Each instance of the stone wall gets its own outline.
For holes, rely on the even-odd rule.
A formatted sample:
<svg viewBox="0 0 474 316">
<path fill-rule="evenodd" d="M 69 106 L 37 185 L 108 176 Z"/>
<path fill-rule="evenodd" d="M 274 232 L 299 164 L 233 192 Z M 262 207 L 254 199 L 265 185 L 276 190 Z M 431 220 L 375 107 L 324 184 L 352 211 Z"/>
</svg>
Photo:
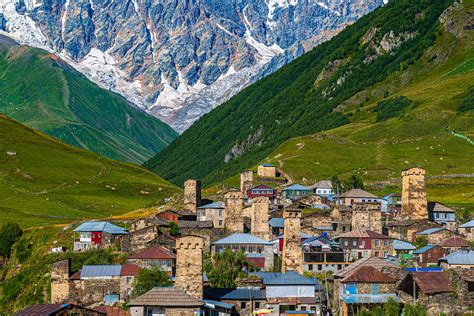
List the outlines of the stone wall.
<svg viewBox="0 0 474 316">
<path fill-rule="evenodd" d="M 233 190 L 225 193 L 225 228 L 228 234 L 237 233 L 242 233 L 244 229 L 243 208 L 243 194 L 239 191 Z"/>
<path fill-rule="evenodd" d="M 425 186 L 425 170 L 420 168 L 413 168 L 402 171 L 402 198 L 401 219 L 419 219 L 428 218 L 427 202 Z"/>
<path fill-rule="evenodd" d="M 124 243 L 126 246 L 126 250 L 132 252 L 136 252 L 143 249 L 149 247 L 149 243 L 158 238 L 160 233 L 158 227 L 154 226 L 147 226 L 143 228 L 132 232 L 127 236 L 128 242 Z"/>
<path fill-rule="evenodd" d="M 355 203 L 353 207 L 351 223 L 352 230 L 360 230 L 367 229 L 375 231 L 381 233 L 382 231 L 381 209 L 379 203 Z"/>
<path fill-rule="evenodd" d="M 120 299 L 124 301 L 125 297 L 121 296 L 125 293 L 121 289 L 121 277 L 115 277 L 108 279 L 89 279 L 75 280 L 70 282 L 71 290 L 71 295 L 78 301 L 85 305 L 89 305 L 102 302 L 104 299 L 104 295 L 109 294 L 116 294 L 120 295 Z"/>
<path fill-rule="evenodd" d="M 240 175 L 240 189 L 244 196 L 244 197 L 248 197 L 247 193 L 253 186 L 253 171 L 249 170 L 244 170 L 246 171 L 242 171 Z"/>
<path fill-rule="evenodd" d="M 303 275 L 303 257 L 301 245 L 301 210 L 293 209 L 291 210 L 285 210 L 283 213 L 283 217 L 285 218 L 284 227 L 284 240 L 282 254 L 282 273 L 286 272 L 290 270 L 294 270 Z"/>
<path fill-rule="evenodd" d="M 270 240 L 270 228 L 268 223 L 269 221 L 269 199 L 266 197 L 258 197 L 253 199 L 252 203 L 251 220 L 251 234 L 256 236 L 265 240 Z"/>
<path fill-rule="evenodd" d="M 177 239 L 176 244 L 177 253 L 176 258 L 176 276 L 175 287 L 183 290 L 188 294 L 199 299 L 203 299 L 203 282 L 202 275 L 203 271 L 202 262 L 202 258 L 204 243 L 203 237 L 198 236 L 185 236 Z"/>
<path fill-rule="evenodd" d="M 262 177 L 271 178 L 275 178 L 276 176 L 276 167 L 274 166 L 269 166 L 259 165 L 257 169 L 257 172 L 258 176 Z"/>
<path fill-rule="evenodd" d="M 55 262 L 51 265 L 51 303 L 54 304 L 63 303 L 67 301 L 70 295 L 69 278 L 71 262 L 69 258 L 61 261 Z"/>
<path fill-rule="evenodd" d="M 397 290 L 396 283 L 378 283 L 378 294 L 382 294 L 397 293 Z M 357 286 L 357 294 L 372 294 L 372 287 L 373 283 L 358 283 Z"/>
<path fill-rule="evenodd" d="M 427 238 L 427 242 L 430 244 L 437 244 L 446 239 L 452 237 L 456 235 L 451 231 L 446 229 L 445 229 L 438 232 L 427 235 L 426 236 Z"/>
<path fill-rule="evenodd" d="M 186 209 L 192 211 L 196 214 L 197 208 L 197 207 L 201 206 L 201 181 L 192 179 L 190 179 L 185 181 L 184 186 L 184 205 Z"/>
</svg>

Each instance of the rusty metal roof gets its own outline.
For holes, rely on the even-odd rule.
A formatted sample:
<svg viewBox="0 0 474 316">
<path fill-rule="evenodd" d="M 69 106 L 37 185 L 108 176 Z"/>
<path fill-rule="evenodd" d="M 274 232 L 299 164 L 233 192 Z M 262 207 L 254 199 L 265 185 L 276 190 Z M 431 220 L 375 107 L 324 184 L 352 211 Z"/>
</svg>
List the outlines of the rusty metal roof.
<svg viewBox="0 0 474 316">
<path fill-rule="evenodd" d="M 172 287 L 156 287 L 133 300 L 129 304 L 129 306 L 154 306 L 177 307 L 199 307 L 203 305 L 203 302 L 187 294 L 183 291 L 179 289 Z"/>
<path fill-rule="evenodd" d="M 439 246 L 444 247 L 469 247 L 469 244 L 467 240 L 458 236 L 455 236 L 448 238 L 443 241 L 439 243 Z"/>
<path fill-rule="evenodd" d="M 127 258 L 130 259 L 174 259 L 177 257 L 171 251 L 161 246 L 154 246 L 156 247 L 151 247 L 143 250 Z"/>
<path fill-rule="evenodd" d="M 355 272 L 345 277 L 341 282 L 346 283 L 395 283 L 396 281 L 395 279 L 371 266 L 363 266 L 355 270 Z"/>
<path fill-rule="evenodd" d="M 14 314 L 16 316 L 42 316 L 57 315 L 58 312 L 68 309 L 74 309 L 84 311 L 89 311 L 91 315 L 95 312 L 96 313 L 92 315 L 106 315 L 105 313 L 88 309 L 87 308 L 71 304 L 38 304 L 32 305 L 27 307 L 18 313 Z"/>
<path fill-rule="evenodd" d="M 346 277 L 351 274 L 355 271 L 360 267 L 366 266 L 370 266 L 380 271 L 385 267 L 389 267 L 394 268 L 401 269 L 400 267 L 381 258 L 374 256 L 362 258 L 339 271 L 334 274 L 334 277 L 341 279 Z"/>
<path fill-rule="evenodd" d="M 413 275 L 416 283 L 422 292 L 426 294 L 433 294 L 438 293 L 453 292 L 452 286 L 450 281 L 445 272 L 414 272 Z"/>
</svg>

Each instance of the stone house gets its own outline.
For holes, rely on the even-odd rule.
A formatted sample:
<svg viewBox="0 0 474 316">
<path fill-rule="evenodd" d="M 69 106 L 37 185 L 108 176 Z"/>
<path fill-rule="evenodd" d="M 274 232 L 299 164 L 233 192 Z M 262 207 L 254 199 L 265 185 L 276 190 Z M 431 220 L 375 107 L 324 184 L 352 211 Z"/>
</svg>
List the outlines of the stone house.
<svg viewBox="0 0 474 316">
<path fill-rule="evenodd" d="M 333 225 L 334 228 L 335 226 L 335 233 L 336 235 L 348 232 L 352 230 L 352 208 L 349 206 L 341 205 L 337 205 L 332 209 L 331 213 L 331 217 Z"/>
<path fill-rule="evenodd" d="M 415 249 L 416 251 L 416 247 L 412 244 L 406 241 L 400 240 L 393 240 L 393 245 L 392 243 L 393 251 L 390 255 L 398 256 L 400 259 L 403 255 L 412 254 Z"/>
<path fill-rule="evenodd" d="M 466 269 L 470 269 L 474 268 L 474 250 L 467 250 L 463 249 L 449 254 L 441 258 L 439 258 L 438 263 L 442 268 L 446 269 L 461 268 Z"/>
<path fill-rule="evenodd" d="M 416 237 L 424 237 L 429 244 L 437 244 L 448 238 L 455 236 L 454 232 L 448 229 L 444 228 L 431 228 L 415 233 Z"/>
<path fill-rule="evenodd" d="M 130 312 L 131 316 L 167 315 L 174 316 L 193 316 L 201 314 L 204 303 L 199 299 L 187 294 L 182 290 L 172 287 L 156 287 L 129 302 Z"/>
<path fill-rule="evenodd" d="M 284 199 L 292 200 L 297 199 L 304 196 L 308 196 L 312 194 L 313 194 L 313 190 L 311 188 L 298 184 L 293 184 L 289 186 L 282 190 Z"/>
<path fill-rule="evenodd" d="M 458 298 L 458 304 L 466 309 L 470 307 L 474 306 L 474 269 L 469 269 L 457 268 L 455 269 L 450 269 L 446 271 L 455 292 Z"/>
<path fill-rule="evenodd" d="M 450 253 L 458 251 L 458 250 L 467 249 L 469 248 L 469 242 L 465 239 L 461 237 L 457 236 L 453 236 L 440 242 L 438 245 L 442 247 L 447 250 Z"/>
<path fill-rule="evenodd" d="M 165 211 L 157 213 L 154 217 L 164 219 L 168 221 L 172 221 L 176 223 L 181 220 L 194 221 L 196 220 L 196 213 L 188 210 L 165 210 Z"/>
<path fill-rule="evenodd" d="M 428 245 L 414 251 L 413 250 L 414 260 L 419 267 L 427 267 L 430 265 L 438 265 L 438 260 L 448 254 L 447 250 L 437 245 Z"/>
<path fill-rule="evenodd" d="M 381 203 L 381 211 L 385 213 L 387 206 L 387 201 L 373 194 L 368 192 L 361 189 L 352 189 L 339 195 L 338 200 L 338 204 L 348 206 L 352 205 L 355 203 Z"/>
<path fill-rule="evenodd" d="M 209 204 L 204 205 L 197 208 L 197 221 L 212 221 L 215 228 L 224 228 L 225 220 L 225 203 L 220 201 L 216 201 Z"/>
<path fill-rule="evenodd" d="M 95 310 L 72 304 L 36 304 L 27 307 L 19 312 L 15 313 L 14 316 L 106 316 L 106 313 L 100 312 Z"/>
<path fill-rule="evenodd" d="M 382 233 L 382 214 L 381 209 L 379 203 L 353 203 L 352 207 L 351 230 L 358 230 L 367 229 L 378 232 Z"/>
<path fill-rule="evenodd" d="M 169 250 L 163 247 L 159 246 L 155 246 L 143 250 L 136 253 L 132 255 L 127 258 L 127 262 L 133 264 L 137 265 L 142 268 L 147 268 L 158 267 L 162 271 L 166 272 L 169 276 L 173 276 L 175 271 L 176 255 Z"/>
<path fill-rule="evenodd" d="M 340 270 L 351 264 L 347 259 L 343 250 L 338 243 L 321 236 L 307 238 L 302 244 L 303 254 L 303 262 L 304 272 L 315 272 L 317 273 L 327 271 L 335 272 Z"/>
<path fill-rule="evenodd" d="M 454 210 L 438 202 L 428 202 L 427 206 L 428 210 L 428 217 L 430 220 L 440 224 L 453 231 L 456 227 L 456 214 Z"/>
<path fill-rule="evenodd" d="M 122 241 L 124 236 L 128 235 L 128 232 L 123 228 L 109 222 L 101 221 L 89 221 L 83 223 L 73 230 L 76 236 L 73 247 L 73 250 L 82 252 L 90 249 L 99 248 L 105 248 L 113 246 L 122 247 Z"/>
<path fill-rule="evenodd" d="M 363 266 L 358 268 L 352 273 L 340 280 L 338 294 L 339 292 L 340 315 L 356 315 L 360 309 L 371 309 L 378 305 L 385 304 L 390 298 L 396 301 L 400 301 L 397 295 L 397 280 L 371 266 Z"/>
<path fill-rule="evenodd" d="M 262 164 L 257 167 L 257 174 L 259 177 L 268 178 L 274 178 L 277 176 L 276 172 L 276 168 L 274 165 L 270 164 Z"/>
<path fill-rule="evenodd" d="M 469 241 L 474 241 L 474 220 L 472 220 L 468 222 L 458 226 L 458 232 L 463 236 Z"/>
<path fill-rule="evenodd" d="M 346 256 L 346 260 L 351 261 L 357 260 L 366 257 L 374 256 L 379 257 L 385 257 L 393 252 L 393 238 L 370 230 L 358 230 L 356 231 L 351 231 L 337 236 L 333 239 L 340 244 L 344 251 Z"/>
<path fill-rule="evenodd" d="M 329 211 L 317 210 L 313 211 L 313 212 L 302 215 L 302 231 L 306 233 L 310 234 L 314 233 L 315 229 L 315 227 L 330 226 L 332 227 L 332 220 L 330 216 Z"/>
<path fill-rule="evenodd" d="M 248 260 L 253 263 L 256 268 L 263 269 L 267 271 L 273 267 L 273 244 L 270 242 L 259 238 L 250 234 L 237 233 L 216 241 L 212 244 L 211 249 L 212 253 L 225 251 L 225 249 L 229 249 L 234 252 L 241 251 L 245 254 Z"/>
<path fill-rule="evenodd" d="M 427 219 L 422 219 L 414 220 L 410 219 L 399 221 L 386 223 L 385 228 L 386 226 L 385 233 L 390 236 L 397 239 L 406 240 L 410 242 L 414 242 L 416 238 L 416 233 L 430 228 L 439 228 L 443 227 L 440 224 L 433 222 L 426 218 Z"/>
<path fill-rule="evenodd" d="M 178 225 L 180 230 L 180 234 L 183 236 L 191 235 L 198 236 L 202 237 L 204 241 L 204 252 L 210 252 L 211 243 L 216 240 L 220 238 L 223 232 L 222 229 L 218 229 L 213 226 L 213 221 L 208 221 L 179 221 Z"/>
<path fill-rule="evenodd" d="M 127 242 L 127 251 L 134 252 L 150 247 L 156 242 L 170 249 L 174 249 L 175 238 L 164 232 L 164 228 L 168 227 L 168 221 L 164 219 L 152 217 L 150 218 L 140 218 L 130 223 L 130 231 Z"/>
<path fill-rule="evenodd" d="M 229 289 L 219 288 L 204 288 L 204 296 L 205 300 L 211 300 L 233 305 L 234 306 L 232 315 L 250 315 L 251 312 L 265 307 L 267 302 L 265 290 L 258 287 L 250 287 L 246 288 Z"/>
</svg>

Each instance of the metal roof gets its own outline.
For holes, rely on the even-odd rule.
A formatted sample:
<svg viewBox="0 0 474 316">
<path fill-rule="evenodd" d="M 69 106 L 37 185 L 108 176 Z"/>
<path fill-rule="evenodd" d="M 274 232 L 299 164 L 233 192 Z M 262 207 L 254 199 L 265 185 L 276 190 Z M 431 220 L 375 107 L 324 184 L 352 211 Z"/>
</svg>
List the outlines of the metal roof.
<svg viewBox="0 0 474 316">
<path fill-rule="evenodd" d="M 81 276 L 81 279 L 85 278 L 118 277 L 120 276 L 121 272 L 121 265 L 85 265 L 82 269 L 80 276 Z"/>
<path fill-rule="evenodd" d="M 346 304 L 357 304 L 362 303 L 360 304 L 379 303 L 384 303 L 388 302 L 389 299 L 394 299 L 397 303 L 401 301 L 395 293 L 391 293 L 389 294 L 341 294 L 342 298 Z"/>
<path fill-rule="evenodd" d="M 439 243 L 440 246 L 443 247 L 469 247 L 469 242 L 465 239 L 461 237 L 457 236 L 453 236 L 453 237 L 448 238 Z"/>
<path fill-rule="evenodd" d="M 374 256 L 362 258 L 340 270 L 333 275 L 336 278 L 343 278 L 355 272 L 359 267 L 366 266 L 370 266 L 375 268 L 380 271 L 385 267 L 392 268 L 400 268 L 399 266 L 389 262 L 381 258 Z"/>
<path fill-rule="evenodd" d="M 400 240 L 394 240 L 392 245 L 394 250 L 414 250 L 417 248 L 414 246 L 410 243 L 406 241 Z"/>
<path fill-rule="evenodd" d="M 261 166 L 268 167 L 274 167 L 274 165 L 269 163 L 263 163 L 265 164 L 261 164 Z"/>
<path fill-rule="evenodd" d="M 435 233 L 445 229 L 446 228 L 430 228 L 428 229 L 427 229 L 423 231 L 416 233 L 418 235 L 427 235 Z"/>
<path fill-rule="evenodd" d="M 213 300 L 206 300 L 208 299 L 202 301 L 204 302 L 206 307 L 214 309 L 216 307 L 214 306 L 220 307 L 231 310 L 234 306 L 233 304 L 230 304 Z"/>
<path fill-rule="evenodd" d="M 148 248 L 147 248 L 135 254 L 128 257 L 128 259 L 175 259 L 176 255 L 174 254 L 169 250 L 161 246 L 156 246 Z"/>
<path fill-rule="evenodd" d="M 201 206 L 199 206 L 198 209 L 224 209 L 225 207 L 225 203 L 221 201 L 217 201 Z"/>
<path fill-rule="evenodd" d="M 75 309 L 76 312 L 82 311 L 87 312 L 93 312 L 93 310 L 81 306 L 70 304 L 36 304 L 27 307 L 21 311 L 13 315 L 16 316 L 42 316 L 57 315 L 55 314 L 63 310 L 70 309 Z M 107 314 L 101 311 L 95 311 L 100 315 L 105 315 Z"/>
<path fill-rule="evenodd" d="M 340 197 L 348 198 L 352 197 L 357 198 L 376 198 L 380 199 L 379 197 L 373 194 L 361 189 L 352 189 L 341 194 Z"/>
<path fill-rule="evenodd" d="M 345 277 L 341 282 L 346 283 L 395 283 L 396 281 L 395 279 L 371 266 L 362 266 L 355 270 L 355 272 Z"/>
<path fill-rule="evenodd" d="M 455 210 L 452 209 L 438 202 L 428 202 L 427 209 L 428 207 L 428 212 L 442 212 L 455 213 Z"/>
<path fill-rule="evenodd" d="M 472 220 L 459 226 L 458 228 L 467 228 L 474 227 L 474 220 Z"/>
<path fill-rule="evenodd" d="M 283 191 L 290 190 L 295 190 L 308 191 L 312 191 L 312 189 L 308 187 L 298 184 L 294 184 L 284 189 L 283 190 Z"/>
<path fill-rule="evenodd" d="M 123 228 L 113 224 L 109 222 L 101 221 L 96 222 L 94 221 L 88 221 L 90 222 L 85 222 L 75 229 L 74 228 L 74 232 L 104 232 L 112 234 L 128 234 L 128 232 L 124 229 Z"/>
<path fill-rule="evenodd" d="M 413 254 L 421 254 L 425 252 L 430 250 L 436 246 L 438 245 L 427 245 L 423 247 L 414 251 L 413 250 Z"/>
<path fill-rule="evenodd" d="M 201 301 L 185 293 L 183 290 L 172 287 L 155 287 L 144 294 L 130 301 L 129 306 L 153 306 L 176 307 L 199 307 L 205 304 Z"/>
<path fill-rule="evenodd" d="M 345 238 L 361 238 L 382 239 L 394 239 L 394 238 L 371 230 L 365 229 L 364 230 L 360 230 L 350 231 L 334 237 L 334 239 Z"/>
<path fill-rule="evenodd" d="M 444 272 L 414 272 L 412 273 L 416 283 L 422 292 L 426 294 L 431 294 L 440 293 L 451 292 L 453 291 L 450 280 Z"/>
<path fill-rule="evenodd" d="M 253 253 L 247 253 L 249 254 L 245 254 L 246 258 L 264 258 L 266 257 L 265 254 Z"/>
<path fill-rule="evenodd" d="M 445 261 L 449 264 L 470 265 L 474 265 L 474 250 L 459 250 L 439 259 L 439 261 Z"/>
<path fill-rule="evenodd" d="M 235 233 L 225 238 L 219 240 L 213 243 L 215 245 L 237 244 L 254 244 L 269 245 L 273 245 L 270 242 L 262 239 L 250 234 L 239 233 Z"/>
<path fill-rule="evenodd" d="M 250 299 L 255 300 L 266 300 L 266 294 L 265 290 L 257 289 L 235 289 L 213 288 L 204 288 L 204 296 L 206 299 L 219 300 L 236 300 L 249 301 Z"/>
<path fill-rule="evenodd" d="M 271 218 L 269 221 L 269 226 L 272 227 L 276 227 L 280 228 L 284 227 L 284 218 Z"/>
<path fill-rule="evenodd" d="M 319 281 L 314 278 L 305 277 L 301 275 L 295 271 L 289 271 L 285 273 L 273 272 L 257 272 L 254 274 L 261 278 L 263 283 L 267 286 L 276 285 L 288 286 L 289 285 L 310 285 L 319 286 Z"/>
</svg>

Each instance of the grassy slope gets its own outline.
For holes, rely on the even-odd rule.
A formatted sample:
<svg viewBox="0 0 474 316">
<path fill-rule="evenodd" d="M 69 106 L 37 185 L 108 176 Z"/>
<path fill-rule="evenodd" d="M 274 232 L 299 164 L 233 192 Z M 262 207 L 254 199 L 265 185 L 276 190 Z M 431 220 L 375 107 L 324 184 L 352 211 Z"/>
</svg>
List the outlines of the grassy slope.
<svg viewBox="0 0 474 316">
<path fill-rule="evenodd" d="M 40 50 L 17 45 L 13 47 L 2 42 L 0 37 L 0 111 L 22 123 L 51 135 L 66 143 L 90 150 L 113 159 L 141 163 L 170 143 L 177 135 L 169 126 L 131 106 L 124 98 L 100 88 L 47 52 Z"/>
<path fill-rule="evenodd" d="M 252 85 L 203 117 L 168 147 L 146 163 L 147 167 L 175 184 L 181 184 L 186 177 L 198 177 L 203 179 L 205 185 L 210 185 L 253 165 L 271 153 L 278 145 L 291 138 L 331 129 L 349 123 L 351 119 L 345 113 L 334 110 L 357 94 L 386 79 L 410 64 L 416 63 L 417 59 L 431 46 L 436 38 L 438 17 L 452 1 L 428 1 L 398 0 L 374 11 L 347 28 L 337 36 L 267 77 Z M 388 54 L 384 54 L 367 63 L 366 58 L 375 54 L 375 49 L 380 43 L 383 37 L 393 31 L 394 35 L 407 34 L 413 36 Z M 331 74 L 318 82 L 318 75 L 334 61 L 339 61 L 339 66 L 335 66 Z M 372 40 L 364 41 L 367 36 L 374 27 L 378 30 Z M 232 151 L 236 155 L 227 163 L 223 163 Z"/>
<path fill-rule="evenodd" d="M 128 211 L 161 203 L 163 198 L 171 196 L 179 192 L 178 188 L 170 184 L 154 174 L 135 165 L 114 161 L 72 146 L 66 145 L 53 138 L 19 124 L 0 114 L 0 223 L 10 220 L 15 220 L 23 226 L 34 226 L 68 222 L 77 219 L 95 218 L 121 214 Z M 10 155 L 6 153 L 14 151 L 15 155 Z"/>
</svg>

